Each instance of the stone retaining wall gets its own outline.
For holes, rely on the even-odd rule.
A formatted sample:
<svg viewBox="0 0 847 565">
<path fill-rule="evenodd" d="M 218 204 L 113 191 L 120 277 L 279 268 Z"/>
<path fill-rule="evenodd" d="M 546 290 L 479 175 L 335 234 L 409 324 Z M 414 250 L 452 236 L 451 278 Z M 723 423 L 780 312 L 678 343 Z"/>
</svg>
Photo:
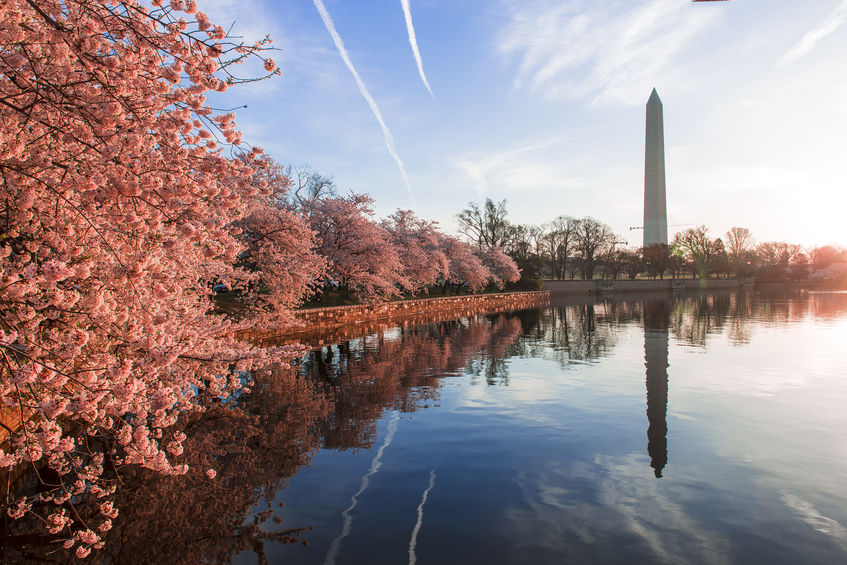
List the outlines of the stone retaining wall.
<svg viewBox="0 0 847 565">
<path fill-rule="evenodd" d="M 347 340 L 376 332 L 393 326 L 423 324 L 453 318 L 549 305 L 550 293 L 545 291 L 531 292 L 488 294 L 420 299 L 365 305 L 355 305 L 298 310 L 294 313 L 300 325 L 255 332 L 244 333 L 238 336 L 264 346 L 300 343 L 315 347 Z"/>
</svg>

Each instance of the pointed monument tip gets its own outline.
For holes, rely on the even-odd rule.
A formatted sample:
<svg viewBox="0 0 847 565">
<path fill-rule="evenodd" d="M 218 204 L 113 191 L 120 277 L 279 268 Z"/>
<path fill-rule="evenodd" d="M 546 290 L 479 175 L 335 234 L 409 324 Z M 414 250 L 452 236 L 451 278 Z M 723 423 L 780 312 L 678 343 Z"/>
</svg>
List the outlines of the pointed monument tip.
<svg viewBox="0 0 847 565">
<path fill-rule="evenodd" d="M 654 87 L 649 98 L 648 103 L 657 102 L 655 101 L 661 102 L 657 91 L 655 87 Z"/>
</svg>

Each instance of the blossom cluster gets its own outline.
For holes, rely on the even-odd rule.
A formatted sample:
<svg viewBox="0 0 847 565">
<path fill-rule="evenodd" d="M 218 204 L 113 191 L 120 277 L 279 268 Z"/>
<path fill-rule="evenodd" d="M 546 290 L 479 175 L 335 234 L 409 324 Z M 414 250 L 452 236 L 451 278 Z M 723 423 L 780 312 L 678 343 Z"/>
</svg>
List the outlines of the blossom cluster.
<svg viewBox="0 0 847 565">
<path fill-rule="evenodd" d="M 491 283 L 500 288 L 507 282 L 518 281 L 520 272 L 512 259 L 498 247 L 480 249 L 440 231 L 436 223 L 419 218 L 410 210 L 398 210 L 380 223 L 373 220 L 372 199 L 366 195 L 351 194 L 343 197 L 328 197 L 306 201 L 303 205 L 303 213 L 315 233 L 318 253 L 326 258 L 328 279 L 366 302 L 389 299 L 404 292 L 414 294 L 427 291 L 431 285 L 467 285 L 474 293 Z"/>
<path fill-rule="evenodd" d="M 264 366 L 268 353 L 254 351 L 231 337 L 232 322 L 208 314 L 212 282 L 223 277 L 247 283 L 256 276 L 235 266 L 245 244 L 234 222 L 246 214 L 260 149 L 245 150 L 237 159 L 224 154 L 219 142 L 241 142 L 232 114 L 215 115 L 203 93 L 224 90 L 236 82 L 226 68 L 251 57 L 265 61 L 269 43 L 232 42 L 220 26 L 211 26 L 194 1 L 153 2 L 153 6 L 133 0 L 4 0 L 0 7 L 0 238 L 0 469 L 25 463 L 37 471 L 41 482 L 36 495 L 6 496 L 6 514 L 15 519 L 34 513 L 42 516 L 47 529 L 81 558 L 99 546 L 117 511 L 105 501 L 98 516 L 85 520 L 72 508 L 82 497 L 107 500 L 113 495 L 121 467 L 134 464 L 168 474 L 185 472 L 180 439 L 169 430 L 182 412 L 203 409 L 202 399 L 232 395 L 242 384 L 241 373 Z M 276 74 L 275 64 L 265 62 L 265 71 Z"/>
</svg>

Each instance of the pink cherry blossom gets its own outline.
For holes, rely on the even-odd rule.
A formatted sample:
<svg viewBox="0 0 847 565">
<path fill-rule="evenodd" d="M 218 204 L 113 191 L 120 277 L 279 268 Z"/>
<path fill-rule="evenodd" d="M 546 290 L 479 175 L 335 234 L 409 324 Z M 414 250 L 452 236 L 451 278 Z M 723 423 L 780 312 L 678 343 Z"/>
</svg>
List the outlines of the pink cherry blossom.
<svg viewBox="0 0 847 565">
<path fill-rule="evenodd" d="M 445 281 L 457 285 L 467 284 L 474 293 L 483 288 L 491 276 L 490 271 L 485 267 L 480 259 L 474 254 L 474 250 L 470 245 L 451 236 L 444 235 L 439 238 L 439 245 L 448 262 L 449 268 L 448 276 Z"/>
<path fill-rule="evenodd" d="M 408 286 L 396 248 L 391 244 L 390 236 L 384 228 L 371 219 L 373 199 L 366 195 L 352 194 L 348 196 L 316 199 L 305 204 L 304 208 L 310 227 L 316 232 L 317 250 L 328 262 L 328 276 L 350 294 L 370 303 L 399 295 L 399 286 Z"/>
<path fill-rule="evenodd" d="M 392 244 L 398 251 L 398 256 L 403 269 L 402 273 L 406 283 L 405 290 L 415 293 L 425 290 L 427 286 L 437 283 L 441 279 L 449 278 L 449 264 L 443 251 L 439 246 L 438 238 L 441 234 L 436 227 L 436 223 L 417 218 L 411 210 L 398 210 L 382 222 L 382 226 L 388 233 Z"/>
<path fill-rule="evenodd" d="M 55 531 L 63 524 L 55 508 L 88 497 L 108 497 L 115 491 L 117 467 L 135 464 L 168 475 L 187 471 L 183 442 L 170 431 L 182 414 L 203 410 L 212 399 L 230 397 L 244 384 L 242 375 L 259 372 L 273 358 L 285 364 L 292 351 L 258 351 L 235 339 L 234 332 L 270 312 L 284 312 L 305 295 L 325 263 L 311 252 L 311 230 L 286 210 L 268 218 L 291 231 L 258 246 L 263 267 L 283 258 L 292 273 L 270 294 L 254 301 L 239 321 L 212 314 L 212 285 L 222 280 L 245 289 L 260 279 L 237 259 L 252 244 L 239 224 L 272 208 L 271 191 L 256 190 L 261 149 L 221 151 L 223 143 L 240 143 L 233 114 L 218 114 L 207 105 L 204 93 L 242 82 L 226 72 L 226 66 L 254 58 L 265 63 L 269 39 L 253 44 L 232 41 L 188 0 L 146 3 L 136 0 L 4 0 L 0 5 L 0 195 L 0 401 L 2 409 L 0 468 L 31 461 L 50 466 L 61 479 L 54 491 L 23 496 L 8 503 L 7 514 L 14 519 L 38 511 L 45 526 Z M 75 542 L 80 559 L 101 543 L 97 534 L 89 529 Z M 99 510 L 106 519 L 114 519 L 118 510 L 106 503 Z M 195 23 L 180 19 L 179 10 L 195 14 Z M 115 445 L 105 459 L 103 449 Z"/>
</svg>

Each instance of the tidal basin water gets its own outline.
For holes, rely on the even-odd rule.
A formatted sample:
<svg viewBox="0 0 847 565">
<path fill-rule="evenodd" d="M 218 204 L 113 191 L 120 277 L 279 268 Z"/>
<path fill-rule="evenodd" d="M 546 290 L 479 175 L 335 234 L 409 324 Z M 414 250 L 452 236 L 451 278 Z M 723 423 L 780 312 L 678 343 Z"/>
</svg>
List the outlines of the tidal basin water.
<svg viewBox="0 0 847 565">
<path fill-rule="evenodd" d="M 168 507 L 141 511 L 145 532 L 132 534 L 131 521 L 116 530 L 123 541 L 104 549 L 114 562 L 155 561 L 162 555 L 210 562 L 322 564 L 773 563 L 847 563 L 847 370 L 847 293 L 813 293 L 767 296 L 751 293 L 613 298 L 391 329 L 312 352 L 297 367 L 297 376 L 254 388 L 250 421 L 214 425 L 233 447 L 219 459 L 217 480 L 167 497 Z M 138 488 L 141 509 L 163 499 Z"/>
</svg>

